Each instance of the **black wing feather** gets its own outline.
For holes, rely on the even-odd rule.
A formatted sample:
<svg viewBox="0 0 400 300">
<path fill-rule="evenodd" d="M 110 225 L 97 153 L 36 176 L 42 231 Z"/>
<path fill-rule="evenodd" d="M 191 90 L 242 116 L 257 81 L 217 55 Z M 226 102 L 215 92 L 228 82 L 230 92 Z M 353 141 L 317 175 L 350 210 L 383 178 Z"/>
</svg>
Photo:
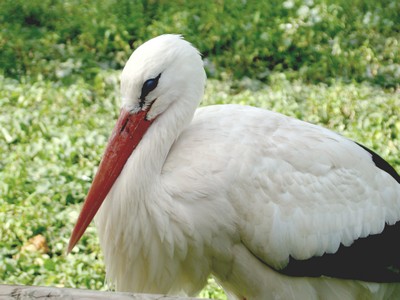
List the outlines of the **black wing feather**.
<svg viewBox="0 0 400 300">
<path fill-rule="evenodd" d="M 283 269 L 278 271 L 286 275 L 301 277 L 315 277 L 326 276 L 345 279 L 349 279 L 383 283 L 384 282 L 400 282 L 400 223 L 399 221 L 393 225 L 386 224 L 382 233 L 373 235 L 355 240 L 353 244 L 347 247 L 342 244 L 336 253 L 332 254 L 326 254 L 305 260 L 297 260 L 291 257 L 287 266 Z M 400 177 L 393 167 L 376 153 L 362 145 L 357 144 L 371 154 L 371 158 L 377 167 L 389 174 L 400 184 Z"/>
</svg>

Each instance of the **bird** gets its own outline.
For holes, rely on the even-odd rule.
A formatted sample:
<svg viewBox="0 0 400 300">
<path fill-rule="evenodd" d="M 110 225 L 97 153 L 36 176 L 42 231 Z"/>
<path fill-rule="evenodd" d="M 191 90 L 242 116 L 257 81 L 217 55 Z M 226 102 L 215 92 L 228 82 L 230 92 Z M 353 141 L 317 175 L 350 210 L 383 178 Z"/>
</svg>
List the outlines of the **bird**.
<svg viewBox="0 0 400 300">
<path fill-rule="evenodd" d="M 210 274 L 221 285 L 229 299 L 393 299 L 400 296 L 400 177 L 392 166 L 372 150 L 328 129 L 271 111 L 249 106 L 228 104 L 199 107 L 205 88 L 206 76 L 200 52 L 180 35 L 164 34 L 149 40 L 136 48 L 125 65 L 121 77 L 121 111 L 71 236 L 67 251 L 71 252 L 94 217 L 104 258 L 107 279 L 120 291 L 177 295 L 196 295 L 205 285 Z"/>
</svg>

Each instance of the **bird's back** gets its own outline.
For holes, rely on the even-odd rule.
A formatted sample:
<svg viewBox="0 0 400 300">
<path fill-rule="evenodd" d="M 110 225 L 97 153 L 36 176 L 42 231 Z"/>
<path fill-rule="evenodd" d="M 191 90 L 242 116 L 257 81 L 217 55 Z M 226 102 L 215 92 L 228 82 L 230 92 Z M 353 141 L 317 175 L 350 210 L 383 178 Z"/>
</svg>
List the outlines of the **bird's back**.
<svg viewBox="0 0 400 300">
<path fill-rule="evenodd" d="M 259 259 L 271 268 L 297 276 L 318 276 L 323 275 L 346 278 L 348 272 L 351 279 L 362 279 L 366 268 L 350 272 L 344 260 L 342 271 L 318 270 L 308 273 L 306 263 L 304 271 L 297 273 L 288 268 L 296 262 L 337 252 L 340 246 L 351 246 L 357 239 L 380 233 L 386 228 L 400 220 L 400 185 L 392 175 L 377 167 L 370 152 L 357 144 L 329 130 L 275 113 L 257 108 L 234 105 L 222 105 L 199 108 L 192 122 L 183 132 L 172 148 L 164 166 L 165 185 L 176 193 L 172 196 L 196 205 L 204 200 L 215 204 L 215 219 L 223 219 L 222 223 L 237 233 L 238 239 Z M 376 254 L 395 253 L 382 248 Z M 394 245 L 398 242 L 387 240 L 385 246 Z M 399 232 L 399 228 L 391 226 L 396 230 L 390 237 Z M 227 214 L 216 207 L 223 206 Z M 375 270 L 370 270 L 373 282 Z M 396 268 L 400 266 L 397 260 Z M 173 182 L 167 178 L 174 178 Z"/>
</svg>

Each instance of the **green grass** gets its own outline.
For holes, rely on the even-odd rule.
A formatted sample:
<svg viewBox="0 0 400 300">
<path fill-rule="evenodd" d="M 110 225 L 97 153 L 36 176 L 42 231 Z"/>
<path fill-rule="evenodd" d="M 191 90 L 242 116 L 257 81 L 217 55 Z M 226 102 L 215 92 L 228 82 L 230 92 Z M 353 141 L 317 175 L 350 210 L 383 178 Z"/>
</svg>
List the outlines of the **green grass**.
<svg viewBox="0 0 400 300">
<path fill-rule="evenodd" d="M 99 74 L 93 86 L 82 81 L 70 86 L 39 80 L 35 82 L 21 82 L 1 77 L 0 84 L 0 163 L 0 223 L 2 227 L 0 238 L 2 245 L 0 252 L 0 283 L 78 287 L 94 289 L 104 289 L 104 267 L 94 226 L 91 226 L 71 255 L 65 256 L 66 245 L 77 215 L 118 113 L 118 72 L 105 72 Z M 338 81 L 331 85 L 310 85 L 300 81 L 288 81 L 283 73 L 272 74 L 269 86 L 254 80 L 230 81 L 209 80 L 203 104 L 232 103 L 247 104 L 271 109 L 330 128 L 364 144 L 378 152 L 400 171 L 400 138 L 400 94 L 366 84 L 344 84 Z M 39 234 L 46 236 L 49 248 L 47 253 L 21 251 L 30 238 Z M 211 286 L 201 294 L 221 298 L 221 293 Z"/>
<path fill-rule="evenodd" d="M 72 255 L 66 256 L 65 251 L 69 236 L 119 111 L 119 71 L 134 48 L 147 39 L 163 33 L 181 33 L 203 53 L 209 80 L 203 104 L 238 103 L 266 108 L 330 128 L 375 150 L 400 171 L 400 46 L 400 2 L 395 0 L 379 1 L 368 0 L 206 1 L 194 1 L 68 0 L 2 0 L 0 7 L 0 225 L 0 283 L 76 287 L 105 290 L 104 267 L 95 228 L 91 225 Z M 33 251 L 28 240 L 40 234 L 46 238 L 49 250 Z M 201 296 L 222 299 L 223 294 L 211 279 Z"/>
</svg>

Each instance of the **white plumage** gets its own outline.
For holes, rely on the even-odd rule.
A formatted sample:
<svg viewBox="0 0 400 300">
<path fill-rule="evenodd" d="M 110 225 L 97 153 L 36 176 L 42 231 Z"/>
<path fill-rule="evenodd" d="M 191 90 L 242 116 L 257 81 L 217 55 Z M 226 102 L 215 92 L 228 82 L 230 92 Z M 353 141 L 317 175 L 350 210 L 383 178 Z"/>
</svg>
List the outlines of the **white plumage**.
<svg viewBox="0 0 400 300">
<path fill-rule="evenodd" d="M 386 299 L 400 294 L 399 276 L 386 283 L 384 278 L 376 283 L 361 281 L 358 275 L 332 278 L 322 269 L 322 276 L 310 275 L 307 269 L 300 271 L 300 276 L 288 276 L 285 270 L 290 260 L 301 261 L 338 252 L 340 245 L 350 246 L 358 239 L 386 232 L 387 227 L 394 228 L 400 219 L 400 185 L 397 177 L 378 165 L 373 154 L 357 144 L 329 130 L 275 113 L 252 107 L 233 105 L 210 106 L 196 109 L 202 97 L 206 78 L 200 57 L 196 49 L 177 35 L 162 35 L 145 43 L 133 53 L 122 74 L 121 92 L 123 97 L 121 120 L 125 111 L 128 118 L 143 114 L 146 129 L 141 130 L 141 123 L 129 131 L 129 139 L 139 138 L 132 147 L 111 152 L 110 157 L 116 157 L 126 150 L 128 158 L 121 163 L 121 169 L 111 181 L 111 187 L 98 197 L 95 187 L 91 192 L 99 205 L 107 195 L 95 219 L 105 260 L 107 277 L 121 291 L 179 294 L 195 294 L 205 285 L 207 277 L 212 273 L 232 299 Z M 77 242 L 97 210 L 92 208 L 89 213 L 83 211 L 70 243 L 69 250 Z M 113 132 L 112 139 L 129 127 L 123 121 Z M 396 268 L 400 264 L 398 260 L 392 263 Z M 100 166 L 98 175 L 106 170 Z"/>
</svg>

